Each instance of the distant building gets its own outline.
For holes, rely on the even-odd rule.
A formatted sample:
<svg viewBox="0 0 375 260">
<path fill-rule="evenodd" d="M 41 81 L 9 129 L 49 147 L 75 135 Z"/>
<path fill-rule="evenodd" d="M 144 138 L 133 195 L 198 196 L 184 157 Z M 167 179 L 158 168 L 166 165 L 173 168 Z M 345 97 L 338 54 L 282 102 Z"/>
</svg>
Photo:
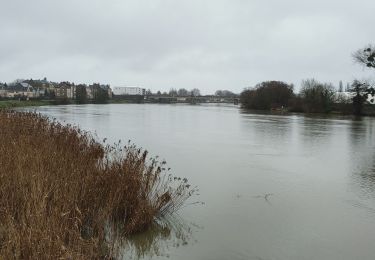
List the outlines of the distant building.
<svg viewBox="0 0 375 260">
<path fill-rule="evenodd" d="M 29 84 L 25 82 L 21 82 L 23 83 L 17 83 L 9 86 L 8 89 L 7 97 L 13 98 L 18 97 L 34 98 L 36 94 L 32 86 Z"/>
<path fill-rule="evenodd" d="M 113 87 L 113 94 L 116 95 L 120 95 L 118 96 L 125 95 L 145 95 L 146 91 L 144 88 L 136 87 Z"/>
<path fill-rule="evenodd" d="M 27 82 L 23 82 L 19 82 L 15 83 L 15 82 L 11 83 L 8 85 L 4 84 L 0 84 L 0 97 L 9 98 L 27 98 L 25 99 L 33 98 L 37 98 L 44 95 L 45 93 L 44 89 L 38 88 L 33 86 Z"/>
<path fill-rule="evenodd" d="M 68 82 L 60 82 L 57 87 L 56 85 L 55 94 L 56 98 L 61 99 L 75 99 L 76 92 L 75 89 L 75 85 Z"/>
</svg>

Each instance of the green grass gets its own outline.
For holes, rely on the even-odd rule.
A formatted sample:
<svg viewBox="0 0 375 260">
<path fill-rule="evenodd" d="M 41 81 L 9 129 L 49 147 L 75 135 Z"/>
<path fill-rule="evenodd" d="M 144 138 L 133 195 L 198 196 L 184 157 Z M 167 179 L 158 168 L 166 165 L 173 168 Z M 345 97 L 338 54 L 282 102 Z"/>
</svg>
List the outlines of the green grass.
<svg viewBox="0 0 375 260">
<path fill-rule="evenodd" d="M 0 101 L 0 109 L 4 109 L 18 107 L 37 106 L 53 105 L 52 101 L 46 100 L 31 100 L 25 101 L 27 100 L 22 101 L 14 100 L 7 100 L 3 101 Z"/>
</svg>

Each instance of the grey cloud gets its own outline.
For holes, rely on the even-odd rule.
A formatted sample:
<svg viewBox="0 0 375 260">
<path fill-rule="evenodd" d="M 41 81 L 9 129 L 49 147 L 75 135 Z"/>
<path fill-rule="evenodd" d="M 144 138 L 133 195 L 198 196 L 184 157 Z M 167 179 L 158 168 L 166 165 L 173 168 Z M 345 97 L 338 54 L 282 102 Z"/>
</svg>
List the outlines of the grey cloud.
<svg viewBox="0 0 375 260">
<path fill-rule="evenodd" d="M 257 0 L 250 1 L 240 0 L 175 1 L 169 0 L 101 0 L 60 1 L 54 0 L 0 0 L 0 34 L 2 38 L 0 52 L 0 80 L 10 81 L 16 78 L 40 78 L 46 76 L 53 80 L 69 80 L 77 82 L 89 82 L 98 81 L 113 84 L 123 84 L 142 85 L 148 88 L 166 90 L 172 87 L 201 88 L 203 93 L 211 93 L 218 89 L 227 88 L 236 92 L 263 80 L 282 80 L 294 83 L 298 86 L 301 80 L 307 77 L 314 77 L 320 80 L 336 83 L 340 80 L 346 81 L 372 74 L 354 63 L 351 58 L 352 52 L 372 41 L 373 12 L 375 4 L 372 0 L 327 1 Z"/>
</svg>

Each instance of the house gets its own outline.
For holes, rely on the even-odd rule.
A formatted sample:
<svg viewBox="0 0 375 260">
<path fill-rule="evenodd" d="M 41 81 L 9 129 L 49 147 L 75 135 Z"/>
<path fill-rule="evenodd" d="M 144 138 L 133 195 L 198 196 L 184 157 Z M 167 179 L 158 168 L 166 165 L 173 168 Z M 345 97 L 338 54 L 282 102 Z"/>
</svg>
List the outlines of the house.
<svg viewBox="0 0 375 260">
<path fill-rule="evenodd" d="M 74 84 L 73 83 L 65 82 L 60 82 L 55 88 L 55 97 L 58 99 L 75 99 L 76 97 L 76 89 Z"/>
<path fill-rule="evenodd" d="M 28 98 L 26 99 L 38 97 L 38 93 L 29 83 L 25 82 L 18 82 L 20 83 L 15 83 L 11 84 L 5 88 L 6 97 L 11 98 Z"/>
</svg>

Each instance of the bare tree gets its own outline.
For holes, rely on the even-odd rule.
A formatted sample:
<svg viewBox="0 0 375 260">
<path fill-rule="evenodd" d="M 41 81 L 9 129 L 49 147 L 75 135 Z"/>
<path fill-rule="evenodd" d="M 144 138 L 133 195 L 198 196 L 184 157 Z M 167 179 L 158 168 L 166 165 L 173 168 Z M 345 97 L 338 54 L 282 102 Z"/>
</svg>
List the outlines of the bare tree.
<svg viewBox="0 0 375 260">
<path fill-rule="evenodd" d="M 195 88 L 191 90 L 191 95 L 194 96 L 200 96 L 201 94 L 200 95 L 200 90 L 196 88 Z"/>
<path fill-rule="evenodd" d="M 375 46 L 373 45 L 368 45 L 366 48 L 360 49 L 356 51 L 353 55 L 354 60 L 359 63 L 370 68 L 375 68 Z"/>
<path fill-rule="evenodd" d="M 370 96 L 373 102 L 375 94 L 375 90 L 373 86 L 366 82 L 360 82 L 359 80 L 355 80 L 352 85 L 351 89 L 349 89 L 350 92 L 355 93 L 353 100 L 354 114 L 359 115 L 363 112 L 362 111 L 363 105 Z M 353 55 L 353 57 L 356 62 L 369 68 L 375 68 L 375 46 L 370 44 L 368 46 L 362 49 L 357 50 Z"/>
<path fill-rule="evenodd" d="M 215 96 L 224 97 L 233 97 L 237 95 L 232 92 L 228 90 L 218 90 L 215 92 Z"/>
<path fill-rule="evenodd" d="M 180 88 L 177 93 L 179 97 L 180 96 L 189 96 L 190 95 L 189 91 L 184 88 Z"/>
<path fill-rule="evenodd" d="M 177 90 L 173 88 L 172 87 L 169 91 L 169 96 L 177 96 L 178 94 Z"/>
<path fill-rule="evenodd" d="M 353 102 L 354 115 L 360 115 L 362 114 L 363 106 L 367 99 L 369 94 L 369 89 L 371 88 L 367 82 L 361 82 L 358 80 L 354 80 L 353 84 L 352 82 L 352 87 L 348 90 L 351 92 L 355 94 L 355 95 L 352 100 Z"/>
<path fill-rule="evenodd" d="M 330 83 L 321 83 L 313 79 L 302 80 L 302 84 L 300 94 L 304 101 L 304 107 L 307 112 L 322 112 L 327 113 L 332 110 L 332 106 L 334 102 L 334 93 L 335 93 L 333 85 Z"/>
<path fill-rule="evenodd" d="M 219 97 L 223 96 L 223 91 L 222 90 L 218 90 L 215 92 L 215 96 L 221 96 Z"/>
</svg>

